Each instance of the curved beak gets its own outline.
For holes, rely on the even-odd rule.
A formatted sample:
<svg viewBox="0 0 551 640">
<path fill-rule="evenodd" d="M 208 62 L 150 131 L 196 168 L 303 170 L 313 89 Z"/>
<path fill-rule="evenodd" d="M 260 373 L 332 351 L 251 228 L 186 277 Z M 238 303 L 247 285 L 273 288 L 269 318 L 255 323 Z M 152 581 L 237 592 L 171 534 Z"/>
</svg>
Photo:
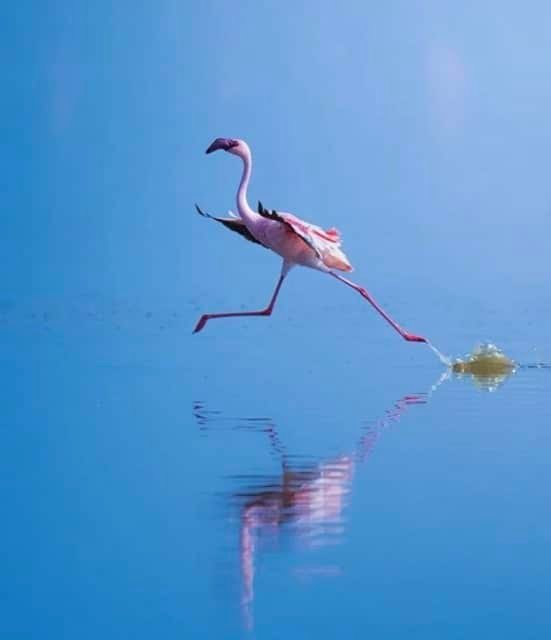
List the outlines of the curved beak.
<svg viewBox="0 0 551 640">
<path fill-rule="evenodd" d="M 233 145 L 231 140 L 226 138 L 216 138 L 206 150 L 206 154 L 209 154 L 217 150 L 221 149 L 226 151 L 230 149 Z"/>
</svg>

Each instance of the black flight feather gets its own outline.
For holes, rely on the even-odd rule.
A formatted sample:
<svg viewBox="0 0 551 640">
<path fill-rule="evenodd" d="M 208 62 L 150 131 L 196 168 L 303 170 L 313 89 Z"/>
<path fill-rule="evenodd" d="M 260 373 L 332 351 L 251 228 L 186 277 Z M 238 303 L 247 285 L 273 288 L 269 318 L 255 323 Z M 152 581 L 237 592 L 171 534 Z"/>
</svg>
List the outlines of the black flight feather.
<svg viewBox="0 0 551 640">
<path fill-rule="evenodd" d="M 265 245 L 256 239 L 251 233 L 241 219 L 237 218 L 220 218 L 203 211 L 196 203 L 195 207 L 197 211 L 201 216 L 212 219 L 222 224 L 227 228 L 237 233 L 246 239 L 252 242 L 265 247 Z"/>
<path fill-rule="evenodd" d="M 232 231 L 236 232 L 246 239 L 252 242 L 268 248 L 262 243 L 254 237 L 240 218 L 224 218 L 216 217 L 204 211 L 195 203 L 195 208 L 201 216 L 212 219 L 219 222 Z M 269 211 L 263 207 L 262 203 L 258 201 L 258 213 L 265 218 L 276 221 L 286 226 L 292 232 L 296 235 L 321 259 L 321 255 L 319 251 L 308 236 L 302 233 L 294 227 L 283 217 L 275 210 Z"/>
</svg>

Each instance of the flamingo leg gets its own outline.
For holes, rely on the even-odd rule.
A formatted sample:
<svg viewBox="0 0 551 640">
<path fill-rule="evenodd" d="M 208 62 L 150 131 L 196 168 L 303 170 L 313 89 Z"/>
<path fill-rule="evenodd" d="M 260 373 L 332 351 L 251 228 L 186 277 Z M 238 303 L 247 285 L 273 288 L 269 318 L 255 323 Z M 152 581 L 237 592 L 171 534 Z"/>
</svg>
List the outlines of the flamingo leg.
<svg viewBox="0 0 551 640">
<path fill-rule="evenodd" d="M 201 331 L 209 320 L 219 318 L 250 316 L 270 316 L 273 310 L 276 300 L 285 277 L 286 273 L 282 271 L 277 283 L 273 294 L 268 306 L 264 309 L 256 311 L 237 312 L 206 314 L 202 315 L 194 329 L 193 334 Z"/>
<path fill-rule="evenodd" d="M 376 310 L 406 341 L 419 342 L 427 343 L 428 342 L 426 338 L 412 334 L 404 330 L 396 321 L 392 319 L 374 299 L 367 290 L 355 283 L 337 274 L 332 271 L 328 271 L 328 274 L 360 293 Z"/>
</svg>

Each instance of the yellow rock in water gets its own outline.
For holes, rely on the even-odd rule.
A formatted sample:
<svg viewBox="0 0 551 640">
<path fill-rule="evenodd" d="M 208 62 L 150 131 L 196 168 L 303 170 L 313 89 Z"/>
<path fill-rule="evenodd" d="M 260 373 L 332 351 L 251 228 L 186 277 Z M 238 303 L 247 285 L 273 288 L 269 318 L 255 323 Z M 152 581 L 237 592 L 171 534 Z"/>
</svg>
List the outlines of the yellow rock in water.
<svg viewBox="0 0 551 640">
<path fill-rule="evenodd" d="M 511 374 L 516 370 L 516 363 L 505 355 L 497 346 L 490 343 L 478 346 L 466 359 L 457 359 L 451 366 L 453 372 L 461 375 L 466 374 L 470 375 L 475 383 L 483 389 L 494 390 Z"/>
</svg>

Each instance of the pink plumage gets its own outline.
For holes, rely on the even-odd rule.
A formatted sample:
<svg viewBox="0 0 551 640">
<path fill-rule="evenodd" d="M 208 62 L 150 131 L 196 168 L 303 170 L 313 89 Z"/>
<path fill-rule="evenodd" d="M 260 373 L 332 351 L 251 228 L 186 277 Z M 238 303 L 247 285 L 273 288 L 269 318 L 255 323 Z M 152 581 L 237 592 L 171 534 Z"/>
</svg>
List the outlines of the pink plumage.
<svg viewBox="0 0 551 640">
<path fill-rule="evenodd" d="M 193 333 L 201 331 L 209 320 L 219 318 L 250 316 L 269 316 L 272 312 L 283 281 L 290 269 L 296 265 L 306 266 L 328 274 L 360 293 L 395 330 L 407 341 L 420 342 L 428 342 L 425 338 L 407 332 L 390 317 L 364 288 L 336 273 L 332 269 L 347 272 L 353 271 L 350 262 L 341 248 L 341 234 L 335 227 L 325 230 L 314 224 L 305 221 L 289 213 L 265 210 L 260 203 L 258 212 L 253 211 L 247 201 L 247 191 L 252 169 L 252 159 L 249 147 L 243 140 L 223 138 L 218 138 L 207 148 L 207 154 L 220 149 L 239 157 L 243 162 L 243 171 L 237 194 L 237 210 L 240 217 L 219 218 L 215 219 L 252 242 L 258 243 L 280 255 L 283 259 L 281 273 L 270 301 L 266 308 L 256 311 L 204 314 L 199 320 Z M 213 217 L 206 214 L 196 205 L 198 212 L 208 217 Z"/>
<path fill-rule="evenodd" d="M 296 263 L 317 268 L 317 264 L 315 260 L 310 264 L 311 260 L 307 259 L 305 263 L 298 260 L 292 259 L 297 239 L 301 240 L 305 235 L 311 243 L 310 250 L 314 252 L 314 256 L 320 259 L 326 267 L 348 272 L 353 270 L 348 258 L 340 248 L 341 244 L 340 233 L 335 229 L 325 230 L 311 223 L 305 222 L 291 213 L 276 213 L 292 228 L 292 232 L 285 235 L 280 249 L 272 247 L 275 251 L 284 257 Z M 295 238 L 291 238 L 294 232 Z"/>
</svg>

